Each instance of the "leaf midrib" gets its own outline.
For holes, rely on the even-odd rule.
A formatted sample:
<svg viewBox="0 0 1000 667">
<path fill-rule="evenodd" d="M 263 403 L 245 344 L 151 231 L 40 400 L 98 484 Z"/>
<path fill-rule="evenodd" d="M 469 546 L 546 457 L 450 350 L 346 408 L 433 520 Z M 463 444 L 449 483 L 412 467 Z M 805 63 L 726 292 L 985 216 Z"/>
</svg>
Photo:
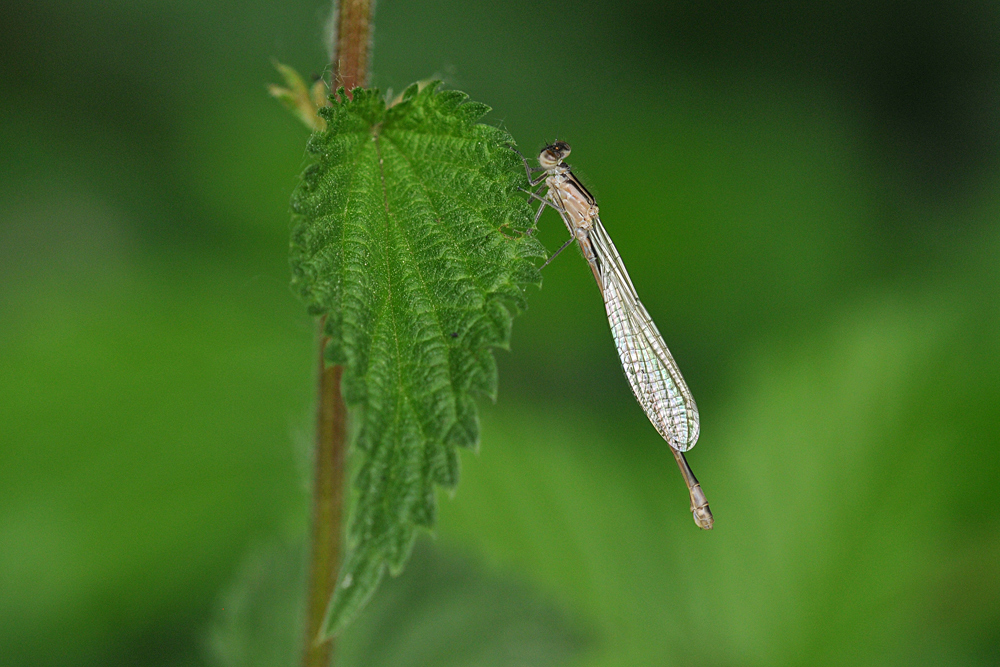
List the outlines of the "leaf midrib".
<svg viewBox="0 0 1000 667">
<path fill-rule="evenodd" d="M 462 263 L 466 275 L 475 288 L 484 304 L 488 302 L 490 293 L 485 285 L 481 284 L 477 279 L 475 272 L 470 271 L 470 262 L 472 258 L 464 252 L 453 230 L 446 225 L 440 225 Z M 441 213 L 430 194 L 422 178 L 418 176 L 419 172 L 413 168 L 412 158 L 401 148 L 399 144 L 386 137 L 386 141 L 390 143 L 398 152 L 409 168 L 410 173 L 414 175 L 414 179 L 423 193 L 425 199 L 430 207 L 434 211 L 437 222 L 442 219 Z M 407 238 L 407 248 L 411 255 L 415 259 L 412 249 Z M 421 281 L 426 291 L 427 286 L 421 274 Z M 440 326 L 440 319 L 438 319 L 439 329 L 443 337 L 443 330 Z M 466 170 L 475 172 L 475 170 L 469 170 L 466 166 Z M 437 318 L 437 311 L 435 307 L 435 315 Z M 419 275 L 419 262 L 417 264 Z M 427 133 L 426 136 L 434 136 Z"/>
<path fill-rule="evenodd" d="M 408 238 L 397 222 L 393 224 L 395 217 L 390 209 L 380 140 L 384 135 L 377 133 L 377 126 L 373 131 L 380 176 L 386 220 L 386 237 L 387 249 L 390 243 L 390 235 L 391 227 L 395 227 L 401 240 L 414 263 L 415 271 L 425 296 L 430 296 L 430 292 Z M 388 251 L 385 253 L 387 290 L 386 309 L 390 312 L 391 327 L 396 354 L 396 362 L 397 388 L 399 392 L 399 399 L 397 403 L 393 420 L 393 429 L 398 431 L 399 422 L 402 413 L 403 403 L 411 404 L 403 381 L 401 363 L 401 356 L 395 312 L 393 307 L 392 290 L 391 264 Z M 438 330 L 440 339 L 445 340 L 437 307 L 432 299 L 428 299 Z M 417 410 L 413 409 L 416 424 L 425 441 L 431 441 Z M 454 398 L 455 394 L 454 381 L 449 371 L 449 384 Z M 389 509 L 383 502 L 383 510 Z M 453 400 L 453 407 L 458 402 Z"/>
</svg>

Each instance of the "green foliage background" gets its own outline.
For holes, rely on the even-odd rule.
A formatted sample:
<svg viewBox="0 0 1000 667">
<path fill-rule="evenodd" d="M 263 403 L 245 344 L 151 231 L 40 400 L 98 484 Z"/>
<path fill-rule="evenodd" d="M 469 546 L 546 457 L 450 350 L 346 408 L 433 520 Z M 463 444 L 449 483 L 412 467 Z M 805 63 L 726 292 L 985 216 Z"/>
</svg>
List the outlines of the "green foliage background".
<svg viewBox="0 0 1000 667">
<path fill-rule="evenodd" d="M 486 120 L 503 126 L 527 153 L 558 137 L 575 146 L 571 162 L 597 195 L 605 223 L 699 402 L 702 438 L 689 458 L 712 502 L 717 527 L 709 534 L 695 529 L 672 457 L 636 406 L 618 366 L 597 290 L 584 262 L 569 252 L 551 265 L 514 328 L 510 353 L 499 353 L 499 401 L 483 407 L 480 455 L 464 452 L 458 492 L 440 495 L 436 549 L 461 553 L 484 571 L 516 579 L 575 619 L 594 639 L 572 664 L 995 664 L 1000 635 L 1000 299 L 1000 11 L 994 3 L 771 4 L 720 1 L 687 6 L 585 2 L 574 12 L 539 3 L 385 2 L 376 14 L 374 85 L 397 90 L 434 73 L 494 109 Z M 246 555 L 260 544 L 297 539 L 305 527 L 303 480 L 311 428 L 313 324 L 288 286 L 289 196 L 305 162 L 305 130 L 265 93 L 273 56 L 306 72 L 325 61 L 320 34 L 326 3 L 85 3 L 5 3 L 0 14 L 0 504 L 0 665 L 202 665 L 209 630 Z M 566 234 L 555 214 L 544 215 L 540 240 L 554 250 Z"/>
</svg>

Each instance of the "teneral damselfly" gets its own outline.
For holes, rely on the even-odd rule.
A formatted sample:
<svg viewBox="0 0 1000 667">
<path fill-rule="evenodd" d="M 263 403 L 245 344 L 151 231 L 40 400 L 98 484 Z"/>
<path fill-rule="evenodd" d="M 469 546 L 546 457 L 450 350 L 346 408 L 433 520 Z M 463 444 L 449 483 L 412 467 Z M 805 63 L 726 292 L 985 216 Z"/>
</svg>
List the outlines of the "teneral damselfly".
<svg viewBox="0 0 1000 667">
<path fill-rule="evenodd" d="M 596 201 L 563 161 L 571 151 L 569 144 L 559 141 L 541 150 L 537 169 L 525 165 L 531 187 L 544 183 L 544 193 L 530 192 L 532 196 L 542 202 L 535 217 L 535 226 L 546 205 L 558 210 L 572 237 L 546 261 L 546 265 L 573 241 L 577 242 L 594 275 L 603 296 L 612 333 L 624 370 L 635 396 L 653 425 L 670 446 L 689 490 L 694 521 L 702 529 L 712 529 L 713 519 L 706 497 L 683 454 L 696 444 L 700 432 L 699 414 L 693 397 L 655 324 L 638 297 L 619 254 L 601 222 Z M 532 172 L 543 172 L 534 179 Z"/>
</svg>

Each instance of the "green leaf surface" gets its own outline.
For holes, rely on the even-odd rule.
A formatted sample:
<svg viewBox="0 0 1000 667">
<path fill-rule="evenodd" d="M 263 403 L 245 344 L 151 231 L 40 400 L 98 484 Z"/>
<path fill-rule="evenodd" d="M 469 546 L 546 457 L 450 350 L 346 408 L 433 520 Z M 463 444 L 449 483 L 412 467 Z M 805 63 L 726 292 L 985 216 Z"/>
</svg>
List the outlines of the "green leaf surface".
<svg viewBox="0 0 1000 667">
<path fill-rule="evenodd" d="M 314 315 L 326 315 L 327 361 L 344 365 L 343 393 L 352 411 L 354 488 L 348 552 L 327 617 L 326 632 L 338 633 L 374 591 L 386 566 L 397 573 L 406 561 L 418 527 L 430 528 L 435 522 L 434 486 L 455 487 L 458 475 L 457 447 L 474 447 L 478 440 L 478 417 L 473 394 L 496 395 L 497 373 L 491 348 L 508 346 L 512 317 L 524 307 L 523 289 L 541 280 L 532 260 L 545 252 L 527 233 L 532 212 L 518 186 L 526 181 L 522 163 L 507 132 L 475 122 L 490 109 L 455 91 L 438 91 L 436 85 L 408 88 L 399 103 L 388 107 L 377 91 L 357 89 L 321 111 L 329 129 L 312 137 L 307 148 L 317 159 L 306 171 L 291 203 L 296 220 L 291 243 L 293 282 Z"/>
</svg>

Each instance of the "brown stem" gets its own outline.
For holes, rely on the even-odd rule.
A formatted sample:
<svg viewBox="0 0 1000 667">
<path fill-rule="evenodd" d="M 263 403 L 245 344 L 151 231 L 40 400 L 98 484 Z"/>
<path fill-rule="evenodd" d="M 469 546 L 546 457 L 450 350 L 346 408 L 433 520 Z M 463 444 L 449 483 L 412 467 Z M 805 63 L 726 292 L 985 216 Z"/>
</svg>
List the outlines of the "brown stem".
<svg viewBox="0 0 1000 667">
<path fill-rule="evenodd" d="M 371 21 L 375 0 L 341 0 L 335 38 L 337 42 L 334 49 L 332 85 L 331 89 L 335 91 L 342 85 L 348 93 L 355 87 L 368 85 L 368 77 L 372 30 Z"/>
<path fill-rule="evenodd" d="M 303 667 L 330 667 L 333 651 L 333 640 L 322 636 L 325 613 L 336 586 L 342 556 L 343 518 L 345 487 L 346 421 L 347 414 L 341 391 L 342 365 L 326 366 L 324 354 L 328 339 L 324 334 L 325 317 L 319 324 L 319 345 L 318 358 L 319 376 L 315 465 L 312 506 L 312 526 L 303 657 Z M 367 85 L 371 39 L 371 18 L 375 0 L 341 0 L 332 59 L 334 92 L 341 85 L 349 92 L 355 87 Z"/>
<path fill-rule="evenodd" d="M 307 609 L 303 663 L 305 667 L 329 667 L 333 649 L 332 639 L 320 639 L 325 612 L 336 585 L 341 555 L 343 505 L 345 480 L 346 427 L 346 408 L 341 391 L 342 366 L 325 364 L 323 354 L 328 338 L 322 334 L 323 319 L 320 323 L 319 366 L 316 448 L 312 506 L 312 527 Z"/>
</svg>

